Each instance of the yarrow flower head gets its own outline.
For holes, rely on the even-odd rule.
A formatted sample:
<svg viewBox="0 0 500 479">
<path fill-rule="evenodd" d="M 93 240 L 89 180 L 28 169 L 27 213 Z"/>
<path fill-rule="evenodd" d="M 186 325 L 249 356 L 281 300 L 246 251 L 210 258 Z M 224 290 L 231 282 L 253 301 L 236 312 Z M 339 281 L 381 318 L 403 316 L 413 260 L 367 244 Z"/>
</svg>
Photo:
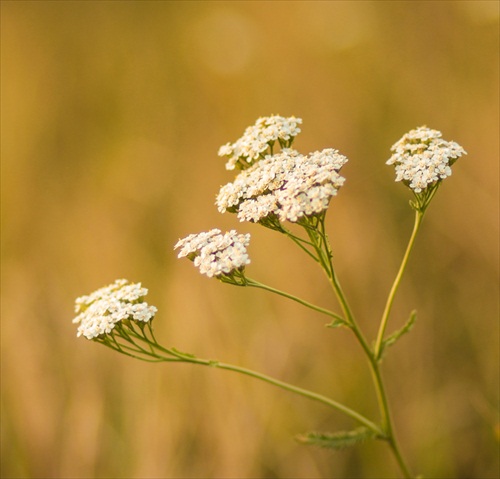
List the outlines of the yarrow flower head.
<svg viewBox="0 0 500 479">
<path fill-rule="evenodd" d="M 210 277 L 217 277 L 221 279 L 225 276 L 230 276 L 235 274 L 242 273 L 246 265 L 250 263 L 246 248 L 249 244 L 250 238 L 250 234 L 239 234 L 234 230 L 222 234 L 219 229 L 213 229 L 209 231 L 196 234 L 192 234 L 178 241 L 173 249 L 179 249 L 178 258 L 186 257 L 195 263 L 193 264 L 199 268 L 200 272 Z"/>
<path fill-rule="evenodd" d="M 231 170 L 236 168 L 241 169 L 246 169 L 259 160 L 265 157 L 266 153 L 271 153 L 274 144 L 277 140 L 282 148 L 286 148 L 290 147 L 295 137 L 301 131 L 299 127 L 303 120 L 294 116 L 287 118 L 277 115 L 259 118 L 254 125 L 247 128 L 242 137 L 233 143 L 228 143 L 222 146 L 219 150 L 219 156 L 230 158 L 226 164 L 226 169 Z"/>
<path fill-rule="evenodd" d="M 216 204 L 220 212 L 235 212 L 241 221 L 259 222 L 265 225 L 271 220 L 296 222 L 303 218 L 321 213 L 328 208 L 331 197 L 336 195 L 345 180 L 338 172 L 348 160 L 335 149 L 327 149 L 304 155 L 292 149 L 284 149 L 279 154 L 269 155 L 238 175 L 234 181 L 222 187 L 216 199 Z"/>
<path fill-rule="evenodd" d="M 90 294 L 77 298 L 75 302 L 75 312 L 79 314 L 73 319 L 73 323 L 78 324 L 77 337 L 84 336 L 88 339 L 95 339 L 111 333 L 117 324 L 126 320 L 146 323 L 152 320 L 157 311 L 156 307 L 148 305 L 143 299 L 149 291 L 138 283 L 130 283 L 124 279 L 119 280 Z"/>
<path fill-rule="evenodd" d="M 407 133 L 390 148 L 393 154 L 386 164 L 395 165 L 396 175 L 396 181 L 401 181 L 418 194 L 435 185 L 452 174 L 451 165 L 461 156 L 467 153 L 460 145 L 453 141 L 449 142 L 442 139 L 442 132 L 422 126 Z"/>
</svg>

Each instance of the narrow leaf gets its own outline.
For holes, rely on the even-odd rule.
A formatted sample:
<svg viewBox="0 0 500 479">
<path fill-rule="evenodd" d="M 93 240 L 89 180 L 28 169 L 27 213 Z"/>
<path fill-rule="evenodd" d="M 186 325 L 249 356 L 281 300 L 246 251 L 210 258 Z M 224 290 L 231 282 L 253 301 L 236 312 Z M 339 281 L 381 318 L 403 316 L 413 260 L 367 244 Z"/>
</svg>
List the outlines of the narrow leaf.
<svg viewBox="0 0 500 479">
<path fill-rule="evenodd" d="M 312 432 L 297 436 L 298 441 L 305 444 L 339 450 L 358 444 L 369 439 L 373 439 L 377 437 L 375 433 L 367 428 L 362 427 L 351 431 L 343 431 L 335 433 L 320 433 Z"/>
<path fill-rule="evenodd" d="M 382 342 L 382 347 L 380 353 L 379 358 L 381 358 L 385 349 L 389 346 L 393 345 L 400 337 L 409 332 L 410 332 L 413 327 L 416 320 L 416 310 L 413 310 L 410 314 L 409 318 L 402 328 L 401 328 L 390 335 Z"/>
</svg>

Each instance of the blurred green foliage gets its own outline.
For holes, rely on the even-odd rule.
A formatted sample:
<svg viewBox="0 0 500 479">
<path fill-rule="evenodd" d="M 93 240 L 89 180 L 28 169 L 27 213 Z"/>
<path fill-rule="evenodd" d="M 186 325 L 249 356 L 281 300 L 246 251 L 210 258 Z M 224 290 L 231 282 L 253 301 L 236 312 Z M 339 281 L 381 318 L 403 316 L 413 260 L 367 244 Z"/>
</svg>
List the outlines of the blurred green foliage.
<svg viewBox="0 0 500 479">
<path fill-rule="evenodd" d="M 419 311 L 415 329 L 388 352 L 384 365 L 399 438 L 413 469 L 433 478 L 498 478 L 499 302 L 498 292 L 499 4 L 495 1 L 220 2 L 216 1 L 1 1 L 2 304 L 2 438 L 1 475 L 6 478 L 244 478 L 395 477 L 397 469 L 382 444 L 369 443 L 338 453 L 305 447 L 292 440 L 295 434 L 311 430 L 330 431 L 353 427 L 349 421 L 323 407 L 237 375 L 187 366 L 152 365 L 132 360 L 74 336 L 73 299 L 122 277 L 148 286 L 150 302 L 161 310 L 154 322 L 158 338 L 165 345 L 249 367 L 331 396 L 368 414 L 377 414 L 368 369 L 348 332 L 326 329 L 324 318 L 265 292 L 233 288 L 201 276 L 186 262 L 176 260 L 172 247 L 179 237 L 216 227 L 252 233 L 250 276 L 330 308 L 336 307 L 319 270 L 285 238 L 218 212 L 213 204 L 219 186 L 232 179 L 217 156 L 218 146 L 236 139 L 259 115 L 299 115 L 305 122 L 295 145 L 303 153 L 327 147 L 337 148 L 351 160 L 343 171 L 348 181 L 330 207 L 329 228 L 338 273 L 363 328 L 372 338 L 413 222 L 408 190 L 393 181 L 394 172 L 384 164 L 392 144 L 410 129 L 426 123 L 469 151 L 443 185 L 428 212 L 388 327 L 399 328 L 414 308 Z"/>
</svg>

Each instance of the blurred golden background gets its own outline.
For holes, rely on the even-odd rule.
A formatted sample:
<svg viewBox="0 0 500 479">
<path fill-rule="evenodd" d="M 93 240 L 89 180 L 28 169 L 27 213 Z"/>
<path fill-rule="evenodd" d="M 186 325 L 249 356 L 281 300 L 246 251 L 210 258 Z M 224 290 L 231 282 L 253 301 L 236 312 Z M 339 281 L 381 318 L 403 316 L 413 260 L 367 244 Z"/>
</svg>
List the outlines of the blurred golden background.
<svg viewBox="0 0 500 479">
<path fill-rule="evenodd" d="M 401 325 L 415 307 L 419 312 L 416 328 L 390 351 L 384 364 L 398 435 L 413 470 L 431 478 L 498 478 L 499 306 L 498 280 L 499 156 L 499 3 L 495 1 L 315 2 L 1 1 L 1 49 L 2 265 L 1 476 L 14 478 L 395 478 L 398 471 L 384 444 L 370 443 L 339 453 L 298 445 L 292 437 L 307 430 L 335 431 L 355 424 L 321 405 L 237 374 L 187 365 L 148 364 L 122 356 L 77 336 L 72 320 L 74 299 L 122 277 L 141 282 L 151 290 L 147 301 L 160 309 L 153 326 L 164 345 L 248 367 L 330 396 L 376 419 L 378 410 L 367 366 L 359 347 L 347 331 L 325 329 L 326 319 L 282 298 L 260 291 L 232 287 L 201 276 L 188 261 L 178 261 L 172 248 L 179 237 L 216 227 L 252 233 L 250 277 L 339 311 L 320 270 L 281 235 L 218 213 L 213 202 L 220 186 L 233 179 L 216 153 L 220 145 L 237 139 L 258 117 L 273 114 L 303 117 L 302 133 L 293 145 L 303 153 L 332 146 L 351 159 L 342 172 L 348 180 L 330 207 L 328 222 L 337 271 L 364 332 L 372 338 L 413 224 L 409 189 L 394 182 L 394 169 L 385 165 L 391 145 L 407 131 L 424 124 L 461 144 L 469 154 L 455 163 L 453 176 L 444 183 L 428 212 L 393 311 L 389 331 Z"/>
</svg>

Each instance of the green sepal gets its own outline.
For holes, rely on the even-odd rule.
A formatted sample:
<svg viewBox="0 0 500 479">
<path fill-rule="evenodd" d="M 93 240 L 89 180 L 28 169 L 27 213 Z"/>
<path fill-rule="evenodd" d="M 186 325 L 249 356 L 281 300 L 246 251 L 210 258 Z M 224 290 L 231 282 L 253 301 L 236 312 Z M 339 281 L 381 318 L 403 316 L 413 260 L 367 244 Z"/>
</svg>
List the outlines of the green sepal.
<svg viewBox="0 0 500 479">
<path fill-rule="evenodd" d="M 365 427 L 361 427 L 351 431 L 342 431 L 335 433 L 322 433 L 312 432 L 296 436 L 296 440 L 304 444 L 311 445 L 338 450 L 353 446 L 370 439 L 375 439 L 379 436 L 373 431 Z"/>
<path fill-rule="evenodd" d="M 410 314 L 409 318 L 402 328 L 401 328 L 390 335 L 385 339 L 382 342 L 379 354 L 377 359 L 379 360 L 382 359 L 385 349 L 389 346 L 393 345 L 400 337 L 409 332 L 410 332 L 413 327 L 416 320 L 416 310 L 413 310 Z"/>
</svg>

